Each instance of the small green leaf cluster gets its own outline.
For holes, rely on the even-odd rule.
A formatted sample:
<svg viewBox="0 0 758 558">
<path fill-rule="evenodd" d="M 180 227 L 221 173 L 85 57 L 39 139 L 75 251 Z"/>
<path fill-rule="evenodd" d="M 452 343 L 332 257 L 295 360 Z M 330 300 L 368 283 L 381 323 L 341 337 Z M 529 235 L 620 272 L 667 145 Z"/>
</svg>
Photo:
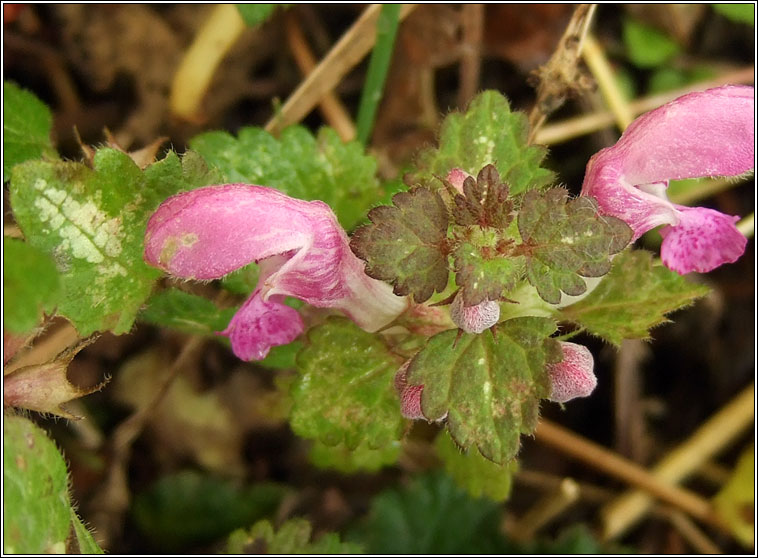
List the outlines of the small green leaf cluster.
<svg viewBox="0 0 758 558">
<path fill-rule="evenodd" d="M 447 204 L 440 192 L 418 187 L 393 195 L 392 206 L 378 206 L 368 213 L 371 223 L 357 229 L 351 240 L 351 247 L 357 256 L 367 261 L 366 272 L 369 276 L 392 283 L 396 295 L 412 295 L 416 302 L 424 302 L 447 288 L 449 274 L 452 270 L 466 306 L 474 306 L 485 301 L 504 300 L 524 278 L 536 288 L 541 298 L 551 304 L 561 303 L 561 292 L 574 296 L 582 294 L 588 289 L 583 277 L 601 277 L 611 269 L 610 257 L 628 245 L 632 236 L 632 230 L 620 219 L 599 214 L 596 202 L 590 196 L 569 200 L 567 190 L 560 188 L 534 189 L 514 198 L 509 197 L 509 186 L 501 181 L 497 169 L 491 164 L 481 169 L 476 178 L 469 176 L 463 181 L 463 193 L 459 193 L 444 179 L 449 195 Z"/>
</svg>

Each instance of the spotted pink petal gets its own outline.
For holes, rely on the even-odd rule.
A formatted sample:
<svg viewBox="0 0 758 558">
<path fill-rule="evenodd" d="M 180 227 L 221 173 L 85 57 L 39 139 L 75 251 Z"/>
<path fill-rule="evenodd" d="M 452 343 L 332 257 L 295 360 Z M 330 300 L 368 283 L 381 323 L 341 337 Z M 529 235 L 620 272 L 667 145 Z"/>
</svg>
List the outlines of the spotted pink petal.
<svg viewBox="0 0 758 558">
<path fill-rule="evenodd" d="M 683 234 L 672 236 L 680 242 L 669 241 L 669 245 L 677 244 L 679 257 L 663 257 L 665 261 L 680 261 L 679 269 L 712 269 L 711 265 L 734 261 L 735 247 L 745 245 L 723 226 L 706 226 L 699 234 L 721 233 L 708 242 L 710 248 L 685 250 L 681 244 L 682 240 L 696 238 L 698 225 L 712 223 L 713 219 L 694 219 L 686 215 L 685 209 L 670 202 L 665 193 L 669 180 L 707 176 L 735 176 L 749 171 L 754 166 L 754 88 L 747 86 L 725 86 L 689 94 L 645 114 L 633 122 L 614 146 L 601 150 L 589 160 L 581 194 L 595 197 L 602 213 L 623 219 L 634 230 L 634 240 L 655 226 L 666 225 L 669 236 L 682 222 Z M 706 259 L 701 262 L 693 261 L 699 255 Z M 680 257 L 686 252 L 690 259 Z"/>
<path fill-rule="evenodd" d="M 286 296 L 296 297 L 314 306 L 340 309 L 365 330 L 374 331 L 389 323 L 407 307 L 407 299 L 393 295 L 391 286 L 364 275 L 364 262 L 355 257 L 349 247 L 347 236 L 329 207 L 322 202 L 297 200 L 271 188 L 241 184 L 229 184 L 200 188 L 171 197 L 162 204 L 150 219 L 147 226 L 144 257 L 147 262 L 177 277 L 206 280 L 219 278 L 254 261 L 262 263 L 262 274 L 255 292 L 226 330 L 240 354 L 262 354 L 267 346 L 272 346 L 292 337 L 303 325 L 285 325 L 287 317 L 294 319 L 294 311 L 286 310 L 279 302 Z M 243 331 L 269 336 L 254 342 L 242 343 Z"/>
<path fill-rule="evenodd" d="M 548 372 L 551 380 L 552 390 L 549 399 L 556 402 L 563 403 L 575 398 L 589 396 L 596 386 L 597 380 L 594 374 L 594 360 L 590 351 L 584 346 L 568 342 L 561 342 L 561 347 L 563 354 L 563 360 L 558 363 L 548 365 Z"/>
<path fill-rule="evenodd" d="M 685 274 L 693 271 L 703 273 L 710 271 L 723 264 L 735 262 L 744 252 L 748 239 L 734 226 L 740 217 L 726 215 L 711 209 L 676 206 L 680 217 L 677 226 L 667 226 L 660 230 L 663 240 L 661 248 L 661 259 L 667 267 L 681 274 Z"/>
<path fill-rule="evenodd" d="M 239 358 L 246 361 L 264 359 L 273 346 L 284 345 L 290 343 L 302 333 L 304 325 L 299 313 L 294 309 L 284 304 L 284 296 L 272 296 L 265 302 L 260 295 L 260 289 L 256 289 L 253 293 L 235 314 L 226 329 L 219 334 L 229 336 L 234 354 Z"/>
</svg>

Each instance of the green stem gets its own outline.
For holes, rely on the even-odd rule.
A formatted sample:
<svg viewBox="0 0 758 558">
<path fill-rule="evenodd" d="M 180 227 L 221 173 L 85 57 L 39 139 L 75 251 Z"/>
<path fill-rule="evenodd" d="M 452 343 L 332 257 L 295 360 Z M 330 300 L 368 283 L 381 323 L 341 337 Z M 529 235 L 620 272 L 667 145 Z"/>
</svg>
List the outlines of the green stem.
<svg viewBox="0 0 758 558">
<path fill-rule="evenodd" d="M 402 4 L 387 4 L 382 6 L 381 12 L 377 21 L 377 36 L 370 60 L 366 80 L 360 102 L 356 124 L 358 141 L 366 145 L 372 131 L 377 108 L 380 100 L 390 63 L 399 21 L 399 15 Z"/>
</svg>

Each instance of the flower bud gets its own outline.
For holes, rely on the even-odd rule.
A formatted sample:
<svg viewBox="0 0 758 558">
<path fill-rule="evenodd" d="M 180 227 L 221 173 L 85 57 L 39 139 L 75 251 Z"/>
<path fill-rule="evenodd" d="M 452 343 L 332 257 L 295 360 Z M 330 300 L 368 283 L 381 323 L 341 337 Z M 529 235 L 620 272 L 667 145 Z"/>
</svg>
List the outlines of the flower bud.
<svg viewBox="0 0 758 558">
<path fill-rule="evenodd" d="M 563 403 L 575 398 L 589 396 L 596 386 L 597 380 L 593 372 L 594 360 L 590 351 L 584 346 L 568 342 L 561 342 L 561 347 L 563 354 L 563 360 L 555 364 L 549 364 L 547 368 L 551 379 L 552 389 L 549 399 L 556 402 Z"/>
<path fill-rule="evenodd" d="M 407 371 L 412 359 L 408 359 L 398 370 L 395 376 L 394 382 L 395 388 L 401 400 L 401 412 L 404 417 L 410 419 L 425 419 L 421 409 L 421 396 L 424 385 L 408 385 L 407 380 Z"/>
<path fill-rule="evenodd" d="M 496 301 L 486 301 L 474 306 L 464 306 L 462 291 L 457 294 L 450 307 L 450 313 L 452 321 L 465 332 L 479 334 L 496 324 L 500 317 L 500 304 Z"/>
</svg>

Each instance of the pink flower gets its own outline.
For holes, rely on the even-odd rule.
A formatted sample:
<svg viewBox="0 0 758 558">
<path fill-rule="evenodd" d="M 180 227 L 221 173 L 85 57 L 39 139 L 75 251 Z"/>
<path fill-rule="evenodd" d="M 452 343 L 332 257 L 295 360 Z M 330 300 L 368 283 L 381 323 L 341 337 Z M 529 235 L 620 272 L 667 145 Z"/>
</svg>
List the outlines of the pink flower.
<svg viewBox="0 0 758 558">
<path fill-rule="evenodd" d="M 551 381 L 551 392 L 549 399 L 556 402 L 563 403 L 575 398 L 589 396 L 596 386 L 597 380 L 593 372 L 594 360 L 590 351 L 584 346 L 568 342 L 560 342 L 564 360 L 555 364 L 549 364 L 547 368 Z"/>
<path fill-rule="evenodd" d="M 309 202 L 292 198 L 274 189 L 247 184 L 227 184 L 201 188 L 173 196 L 162 203 L 147 224 L 144 256 L 146 261 L 174 276 L 199 280 L 217 279 L 254 261 L 260 263 L 260 277 L 256 289 L 234 316 L 222 334 L 229 336 L 234 353 L 243 360 L 263 359 L 271 347 L 289 343 L 303 331 L 303 323 L 297 311 L 283 303 L 285 296 L 294 296 L 314 306 L 339 309 L 365 330 L 375 331 L 387 324 L 405 310 L 408 300 L 394 295 L 390 286 L 365 275 L 363 262 L 351 253 L 346 234 L 327 205 L 319 201 Z"/>
<path fill-rule="evenodd" d="M 593 156 L 588 164 L 581 194 L 596 197 L 602 213 L 620 218 L 632 227 L 635 239 L 651 229 L 663 224 L 661 255 L 664 265 L 681 274 L 709 271 L 724 263 L 736 261 L 744 251 L 747 239 L 734 227 L 738 218 L 705 208 L 692 208 L 670 203 L 665 193 L 669 180 L 707 176 L 733 176 L 743 174 L 754 167 L 754 88 L 746 86 L 724 86 L 705 91 L 688 94 L 645 114 L 633 122 L 614 146 L 602 150 Z"/>
</svg>

